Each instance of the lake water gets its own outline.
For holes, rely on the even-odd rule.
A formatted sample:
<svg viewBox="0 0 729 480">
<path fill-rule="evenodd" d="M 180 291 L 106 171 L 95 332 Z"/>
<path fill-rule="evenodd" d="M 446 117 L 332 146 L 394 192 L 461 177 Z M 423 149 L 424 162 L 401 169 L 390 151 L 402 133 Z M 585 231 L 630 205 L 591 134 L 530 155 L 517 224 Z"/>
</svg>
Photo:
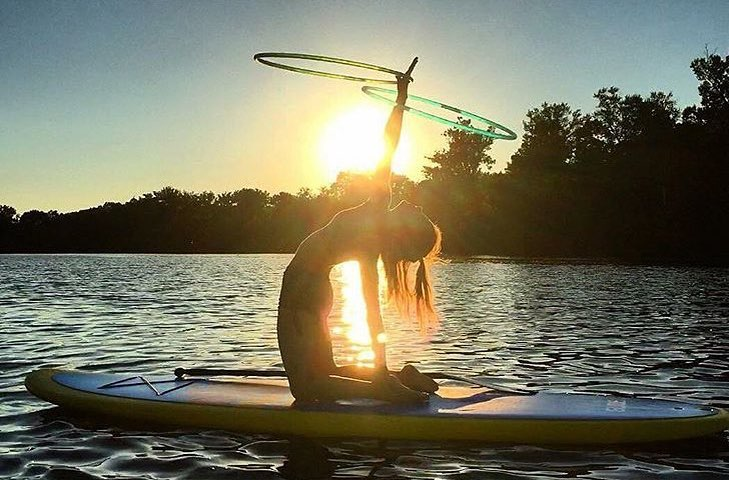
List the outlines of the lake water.
<svg viewBox="0 0 729 480">
<path fill-rule="evenodd" d="M 72 416 L 31 396 L 23 387 L 23 376 L 37 367 L 61 367 L 104 372 L 169 373 L 177 366 L 280 367 L 275 330 L 276 306 L 281 277 L 290 255 L 0 255 L 0 478 L 254 478 L 411 478 L 472 479 L 571 478 L 610 479 L 647 478 L 690 479 L 729 478 L 729 437 L 725 434 L 696 441 L 633 447 L 555 448 L 527 445 L 480 445 L 346 440 L 317 443 L 216 431 L 152 431 L 126 428 Z M 434 278 L 442 320 L 437 330 L 423 336 L 415 324 L 400 321 L 391 313 L 386 314 L 391 368 L 410 360 L 426 371 L 440 371 L 492 380 L 517 387 L 558 391 L 615 392 L 729 406 L 729 269 L 565 263 L 514 262 L 488 258 L 471 258 L 434 266 Z M 348 265 L 332 274 L 337 300 L 331 323 L 338 361 L 367 361 L 368 349 L 361 340 L 357 301 L 349 292 L 356 288 L 356 267 Z"/>
</svg>

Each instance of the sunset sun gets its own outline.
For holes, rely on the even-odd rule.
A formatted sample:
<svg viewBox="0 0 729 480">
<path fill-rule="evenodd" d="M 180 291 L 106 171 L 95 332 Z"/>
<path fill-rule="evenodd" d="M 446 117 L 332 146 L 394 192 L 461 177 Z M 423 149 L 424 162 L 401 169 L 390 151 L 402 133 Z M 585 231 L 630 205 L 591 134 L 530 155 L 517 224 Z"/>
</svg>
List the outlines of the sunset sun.
<svg viewBox="0 0 729 480">
<path fill-rule="evenodd" d="M 329 179 L 334 180 L 339 172 L 346 171 L 361 173 L 371 172 L 383 155 L 384 150 L 383 133 L 385 124 L 387 120 L 387 112 L 370 105 L 359 105 L 338 115 L 327 124 L 322 133 L 319 145 L 319 154 L 325 166 L 325 170 Z M 393 162 L 392 168 L 394 173 L 402 174 L 410 160 L 411 154 L 411 142 L 407 131 L 403 131 Z"/>
</svg>

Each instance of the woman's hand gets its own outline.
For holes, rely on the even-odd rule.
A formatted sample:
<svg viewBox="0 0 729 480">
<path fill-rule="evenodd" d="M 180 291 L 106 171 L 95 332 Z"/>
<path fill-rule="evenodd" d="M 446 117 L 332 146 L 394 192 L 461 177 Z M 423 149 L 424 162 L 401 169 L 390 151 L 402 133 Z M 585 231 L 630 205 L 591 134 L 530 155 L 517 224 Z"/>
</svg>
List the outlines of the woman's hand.
<svg viewBox="0 0 729 480">
<path fill-rule="evenodd" d="M 382 391 L 388 401 L 396 403 L 403 403 L 408 404 L 425 402 L 429 398 L 426 393 L 415 391 L 402 384 L 396 376 L 391 374 L 382 374 L 376 373 L 373 377 L 373 385 Z"/>
<path fill-rule="evenodd" d="M 401 370 L 401 371 L 395 374 L 402 383 L 404 385 L 411 389 L 422 392 L 433 393 L 439 389 L 439 386 L 437 382 L 428 376 L 420 372 L 412 364 L 406 364 Z"/>
<path fill-rule="evenodd" d="M 403 106 L 407 98 L 407 92 L 409 83 L 412 79 L 411 75 L 418 61 L 418 57 L 415 57 L 406 71 L 403 76 L 397 76 L 397 83 L 398 95 L 396 101 L 397 105 Z"/>
</svg>

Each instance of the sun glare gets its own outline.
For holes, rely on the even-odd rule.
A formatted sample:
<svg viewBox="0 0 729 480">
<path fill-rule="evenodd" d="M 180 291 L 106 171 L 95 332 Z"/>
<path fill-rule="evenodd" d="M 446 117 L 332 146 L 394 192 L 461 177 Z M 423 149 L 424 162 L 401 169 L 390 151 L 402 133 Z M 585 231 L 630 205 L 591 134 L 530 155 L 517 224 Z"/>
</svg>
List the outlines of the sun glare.
<svg viewBox="0 0 729 480">
<path fill-rule="evenodd" d="M 330 181 L 334 181 L 339 172 L 346 171 L 361 173 L 372 172 L 384 153 L 384 143 L 383 134 L 388 115 L 388 111 L 383 111 L 373 106 L 363 104 L 346 111 L 335 118 L 326 126 L 320 140 L 319 153 L 326 166 L 326 171 Z M 393 172 L 400 174 L 404 173 L 411 156 L 411 144 L 409 134 L 403 129 L 398 147 L 392 165 Z"/>
<path fill-rule="evenodd" d="M 340 294 L 342 300 L 341 327 L 335 327 L 333 333 L 345 336 L 347 343 L 348 357 L 345 361 L 361 366 L 373 366 L 374 354 L 366 317 L 366 308 L 362 292 L 362 287 L 359 262 L 355 261 L 350 261 L 338 265 L 335 271 L 339 281 Z M 379 286 L 380 303 L 384 305 L 386 294 L 386 281 L 384 277 L 384 268 L 381 263 L 377 266 L 380 279 Z M 378 342 L 386 344 L 388 340 L 386 333 L 380 333 L 377 337 Z"/>
<path fill-rule="evenodd" d="M 366 316 L 366 309 L 363 297 L 359 265 L 355 260 L 339 265 L 342 282 L 342 296 L 343 302 L 342 319 L 346 327 L 346 335 L 352 348 L 354 356 L 351 360 L 361 366 L 373 366 L 374 353 L 371 348 L 371 343 Z"/>
</svg>

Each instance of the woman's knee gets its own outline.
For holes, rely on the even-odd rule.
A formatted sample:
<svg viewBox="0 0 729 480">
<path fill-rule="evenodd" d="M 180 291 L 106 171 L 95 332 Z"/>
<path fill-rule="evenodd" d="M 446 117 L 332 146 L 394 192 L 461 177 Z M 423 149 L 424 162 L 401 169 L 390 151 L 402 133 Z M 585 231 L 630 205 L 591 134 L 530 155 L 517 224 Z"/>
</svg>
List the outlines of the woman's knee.
<svg viewBox="0 0 729 480">
<path fill-rule="evenodd" d="M 298 401 L 303 402 L 326 401 L 331 399 L 328 375 L 313 375 L 301 376 L 297 378 L 289 375 L 289 383 L 292 396 Z"/>
</svg>

